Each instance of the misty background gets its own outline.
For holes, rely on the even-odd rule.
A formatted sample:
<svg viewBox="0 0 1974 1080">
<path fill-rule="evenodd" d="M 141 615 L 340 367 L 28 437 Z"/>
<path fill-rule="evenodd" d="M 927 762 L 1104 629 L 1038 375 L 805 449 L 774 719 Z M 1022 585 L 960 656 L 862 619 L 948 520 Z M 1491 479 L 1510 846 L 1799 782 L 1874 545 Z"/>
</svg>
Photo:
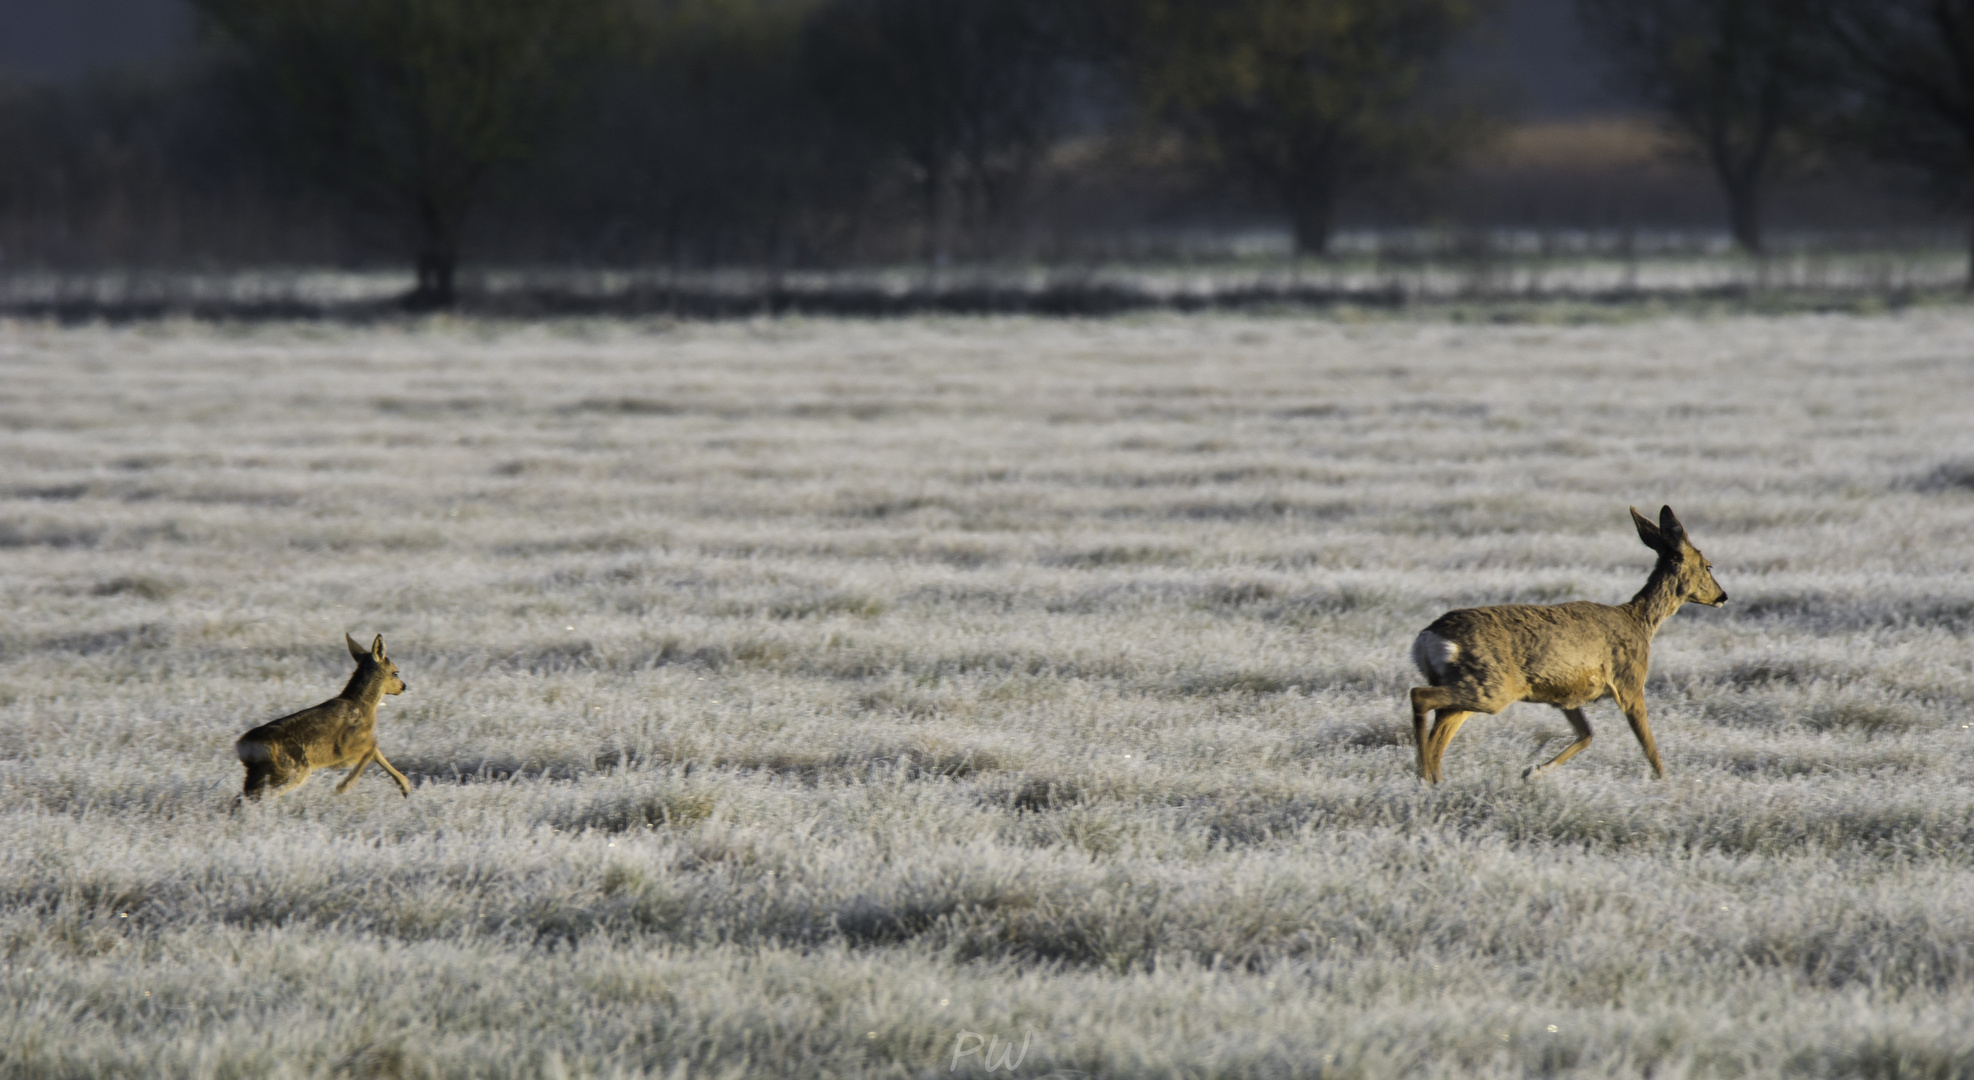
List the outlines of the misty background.
<svg viewBox="0 0 1974 1080">
<path fill-rule="evenodd" d="M 388 60 L 354 58 L 364 37 L 492 33 L 448 18 L 446 0 L 425 0 L 423 28 L 324 29 L 281 0 L 0 0 L 0 273 L 146 268 L 416 267 L 418 299 L 449 304 L 457 265 L 686 268 L 1097 263 L 1581 249 L 1729 252 L 1953 248 L 1966 244 L 1959 194 L 1930 184 L 1925 155 L 1848 135 L 1776 136 L 1782 150 L 1755 162 L 1758 223 L 1737 211 L 1723 160 L 1679 126 L 1678 103 L 1628 70 L 1625 11 L 1590 33 L 1596 2 L 1401 3 L 1375 50 L 1395 104 L 1360 127 L 1358 152 L 1308 162 L 1262 117 L 1240 113 L 1212 84 L 1247 76 L 1224 59 L 1247 47 L 1203 5 L 1153 0 L 975 0 L 655 0 L 567 5 L 594 16 L 511 28 L 516 44 L 488 43 L 485 61 L 526 112 L 474 142 L 452 121 L 437 151 L 401 113 Z M 1776 4 L 1654 0 L 1673 19 Z M 1814 85 L 1844 60 L 1834 47 L 1803 62 Z M 963 7 L 971 29 L 963 51 L 939 35 Z M 945 77 L 964 101 L 936 113 L 930 87 Z M 1855 118 L 1867 90 L 1821 108 Z M 361 19 L 362 0 L 319 5 Z"/>
</svg>

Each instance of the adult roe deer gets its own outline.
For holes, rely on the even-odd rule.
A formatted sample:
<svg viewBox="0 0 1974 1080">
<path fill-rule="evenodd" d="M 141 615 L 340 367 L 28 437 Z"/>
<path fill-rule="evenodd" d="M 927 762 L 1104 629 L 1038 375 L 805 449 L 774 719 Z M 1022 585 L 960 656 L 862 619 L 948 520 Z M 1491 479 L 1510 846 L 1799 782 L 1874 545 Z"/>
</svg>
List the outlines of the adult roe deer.
<svg viewBox="0 0 1974 1080">
<path fill-rule="evenodd" d="M 352 766 L 348 775 L 334 790 L 340 794 L 347 790 L 373 760 L 384 769 L 408 798 L 411 783 L 384 758 L 375 741 L 376 712 L 384 694 L 399 695 L 408 688 L 394 663 L 388 660 L 381 634 L 367 651 L 346 633 L 346 644 L 358 667 L 340 695 L 318 705 L 272 721 L 245 733 L 236 743 L 236 753 L 246 769 L 242 798 L 256 800 L 269 791 L 277 795 L 303 783 L 316 768 Z"/>
<path fill-rule="evenodd" d="M 1657 778 L 1665 772 L 1647 720 L 1644 692 L 1650 645 L 1657 629 L 1687 601 L 1721 607 L 1728 598 L 1713 577 L 1711 564 L 1691 542 L 1670 506 L 1663 506 L 1657 526 L 1632 508 L 1630 512 L 1642 542 L 1659 556 L 1647 583 L 1628 604 L 1612 605 L 1581 601 L 1552 605 L 1506 605 L 1451 611 L 1439 617 L 1416 638 L 1411 658 L 1430 685 L 1410 690 L 1418 768 L 1426 782 L 1442 781 L 1441 758 L 1454 735 L 1472 713 L 1496 714 L 1511 704 L 1524 700 L 1554 705 L 1567 717 L 1578 739 L 1548 761 L 1523 771 L 1525 780 L 1564 763 L 1591 743 L 1592 732 L 1581 708 L 1609 694 L 1624 713 Z M 1437 712 L 1429 735 L 1427 712 Z"/>
</svg>

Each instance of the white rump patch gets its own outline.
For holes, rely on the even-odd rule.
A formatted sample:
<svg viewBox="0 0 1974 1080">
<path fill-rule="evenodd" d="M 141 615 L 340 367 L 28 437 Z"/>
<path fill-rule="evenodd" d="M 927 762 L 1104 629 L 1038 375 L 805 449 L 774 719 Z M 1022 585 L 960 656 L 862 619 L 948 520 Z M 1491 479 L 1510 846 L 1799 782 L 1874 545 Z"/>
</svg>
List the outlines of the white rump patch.
<svg viewBox="0 0 1974 1080">
<path fill-rule="evenodd" d="M 1415 642 L 1412 652 L 1413 662 L 1427 679 L 1436 684 L 1444 678 L 1461 655 L 1462 650 L 1457 642 L 1428 631 L 1421 633 Z"/>
<path fill-rule="evenodd" d="M 241 740 L 235 743 L 236 754 L 241 761 L 255 763 L 265 763 L 271 760 L 271 756 L 268 748 L 264 743 Z"/>
</svg>

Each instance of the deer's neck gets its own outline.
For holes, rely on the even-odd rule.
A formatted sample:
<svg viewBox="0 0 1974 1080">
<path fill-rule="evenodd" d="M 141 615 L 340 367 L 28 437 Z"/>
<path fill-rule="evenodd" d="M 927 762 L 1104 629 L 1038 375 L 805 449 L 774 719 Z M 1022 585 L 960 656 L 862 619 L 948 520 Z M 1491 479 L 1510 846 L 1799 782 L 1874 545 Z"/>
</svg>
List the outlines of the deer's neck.
<svg viewBox="0 0 1974 1080">
<path fill-rule="evenodd" d="M 1648 637 L 1655 635 L 1659 627 L 1683 605 L 1684 601 L 1677 589 L 1673 568 L 1662 560 L 1655 568 L 1644 587 L 1625 606 L 1644 627 Z"/>
<path fill-rule="evenodd" d="M 358 669 L 339 696 L 354 702 L 367 711 L 374 713 L 383 695 L 383 680 L 371 673 Z"/>
</svg>

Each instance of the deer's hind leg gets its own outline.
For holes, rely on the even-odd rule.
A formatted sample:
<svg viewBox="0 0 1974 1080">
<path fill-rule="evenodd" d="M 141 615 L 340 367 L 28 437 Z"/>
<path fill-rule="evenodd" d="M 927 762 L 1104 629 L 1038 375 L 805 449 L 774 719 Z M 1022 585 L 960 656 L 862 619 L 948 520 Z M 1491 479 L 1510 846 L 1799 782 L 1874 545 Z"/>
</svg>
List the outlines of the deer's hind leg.
<svg viewBox="0 0 1974 1080">
<path fill-rule="evenodd" d="M 1443 779 L 1442 760 L 1448 745 L 1461 726 L 1476 711 L 1492 711 L 1446 687 L 1415 687 L 1411 693 L 1414 712 L 1414 732 L 1419 751 L 1419 770 L 1422 778 L 1431 783 L 1439 783 Z M 1426 726 L 1426 713 L 1429 709 L 1434 713 L 1434 721 L 1429 732 Z"/>
<path fill-rule="evenodd" d="M 1581 708 L 1566 708 L 1562 710 L 1577 735 L 1577 739 L 1547 762 L 1527 768 L 1523 773 L 1523 779 L 1528 780 L 1562 764 L 1591 744 L 1592 730 Z"/>
<path fill-rule="evenodd" d="M 1441 686 L 1414 687 L 1411 692 L 1417 765 L 1420 776 L 1428 782 L 1437 783 L 1442 779 L 1440 763 L 1448 743 L 1471 712 L 1471 708 L 1461 704 L 1453 691 Z M 1435 714 L 1434 723 L 1428 728 L 1428 713 Z"/>
<path fill-rule="evenodd" d="M 1428 767 L 1429 715 L 1434 709 L 1442 709 L 1451 703 L 1452 695 L 1441 686 L 1414 687 L 1410 692 L 1413 717 L 1413 730 L 1415 739 L 1416 765 L 1421 777 L 1430 781 L 1434 779 Z"/>
<path fill-rule="evenodd" d="M 270 763 L 244 761 L 245 773 L 243 788 L 240 798 L 256 802 L 273 787 L 277 793 L 279 789 L 275 782 L 278 772 Z"/>
<path fill-rule="evenodd" d="M 1437 784 L 1443 780 L 1442 760 L 1444 754 L 1453 737 L 1474 711 L 1470 709 L 1441 708 L 1436 711 L 1434 723 L 1428 739 L 1426 769 L 1426 780 Z"/>
<path fill-rule="evenodd" d="M 241 798 L 256 801 L 266 795 L 278 796 L 298 786 L 308 778 L 313 769 L 305 766 L 293 766 L 285 767 L 273 761 L 244 762 L 246 775 Z"/>
</svg>

